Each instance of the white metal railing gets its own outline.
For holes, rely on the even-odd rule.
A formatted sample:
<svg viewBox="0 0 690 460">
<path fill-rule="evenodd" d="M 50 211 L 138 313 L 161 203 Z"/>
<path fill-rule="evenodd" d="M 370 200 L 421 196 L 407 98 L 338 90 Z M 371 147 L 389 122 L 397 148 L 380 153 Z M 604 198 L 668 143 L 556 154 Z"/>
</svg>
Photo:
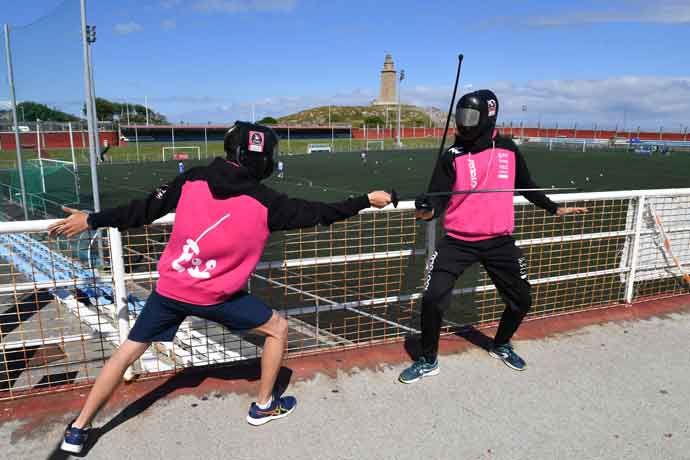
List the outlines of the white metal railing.
<svg viewBox="0 0 690 460">
<path fill-rule="evenodd" d="M 358 216 L 325 229 L 311 229 L 284 235 L 280 241 L 282 258 L 261 261 L 249 286 L 290 318 L 291 337 L 288 350 L 293 354 L 335 346 L 351 346 L 396 338 L 418 330 L 418 310 L 425 260 L 436 248 L 437 223 L 415 224 L 412 202 L 401 202 L 398 209 L 366 210 Z M 54 365 L 35 366 L 25 351 L 57 347 L 71 357 L 63 358 L 67 368 L 80 375 L 70 383 L 89 382 L 115 346 L 123 341 L 159 274 L 149 265 L 158 258 L 175 216 L 169 213 L 140 234 L 124 235 L 112 228 L 100 242 L 107 256 L 97 269 L 70 257 L 63 244 L 46 238 L 45 231 L 54 220 L 0 222 L 0 326 L 4 327 L 0 340 L 0 363 L 7 369 L 14 366 L 20 374 L 45 372 Z M 530 279 L 534 292 L 534 317 L 687 293 L 680 276 L 690 270 L 690 188 L 552 195 L 554 202 L 590 207 L 590 214 L 560 218 L 548 216 L 521 197 L 515 197 L 516 240 L 530 261 Z M 174 344 L 156 344 L 137 366 L 136 372 L 149 372 L 193 365 L 227 362 L 259 356 L 260 345 L 200 320 L 191 319 L 182 326 Z M 503 309 L 503 303 L 485 273 L 480 271 L 469 285 L 466 277 L 453 291 L 460 306 L 468 295 L 474 304 L 469 318 L 461 307 L 448 315 L 447 327 L 496 321 Z M 35 378 L 25 382 L 0 374 L 0 400 L 5 390 L 12 398 L 23 391 L 38 392 L 58 388 L 63 381 L 47 385 L 36 385 Z M 20 296 L 37 296 L 47 292 L 50 308 L 26 301 L 36 312 L 29 320 L 18 306 Z M 47 267 L 38 278 L 28 241 L 35 241 Z M 57 270 L 63 265 L 81 276 L 66 277 Z M 667 237 L 666 241 L 651 216 L 657 216 Z M 94 361 L 89 346 L 100 350 L 101 358 Z M 139 266 L 129 260 L 134 256 L 146 259 Z M 82 298 L 76 291 L 87 291 L 91 300 Z M 16 353 L 24 350 L 24 357 L 16 358 Z"/>
</svg>

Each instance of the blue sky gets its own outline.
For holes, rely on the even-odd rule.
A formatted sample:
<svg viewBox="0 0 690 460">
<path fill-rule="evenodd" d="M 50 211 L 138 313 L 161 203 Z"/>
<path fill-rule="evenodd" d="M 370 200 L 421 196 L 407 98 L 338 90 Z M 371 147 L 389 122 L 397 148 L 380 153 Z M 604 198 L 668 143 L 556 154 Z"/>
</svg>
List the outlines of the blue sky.
<svg viewBox="0 0 690 460">
<path fill-rule="evenodd" d="M 571 122 L 676 127 L 690 123 L 690 62 L 686 39 L 690 34 L 690 0 L 549 1 L 478 1 L 240 0 L 122 0 L 112 2 L 88 1 L 89 22 L 97 25 L 98 39 L 93 51 L 97 94 L 111 99 L 143 102 L 144 98 L 174 121 L 225 122 L 248 117 L 253 103 L 258 116 L 280 115 L 315 105 L 366 104 L 378 95 L 378 72 L 386 52 L 391 52 L 398 67 L 406 69 L 402 100 L 424 106 L 447 107 L 458 52 L 465 53 L 462 81 L 466 88 L 490 87 L 496 90 L 502 103 L 501 119 L 567 123 Z M 59 107 L 78 107 L 83 97 L 78 0 L 33 0 L 3 5 L 0 21 L 17 27 L 13 39 L 19 99 L 39 98 Z M 5 87 L 0 88 L 0 100 L 7 98 Z"/>
</svg>

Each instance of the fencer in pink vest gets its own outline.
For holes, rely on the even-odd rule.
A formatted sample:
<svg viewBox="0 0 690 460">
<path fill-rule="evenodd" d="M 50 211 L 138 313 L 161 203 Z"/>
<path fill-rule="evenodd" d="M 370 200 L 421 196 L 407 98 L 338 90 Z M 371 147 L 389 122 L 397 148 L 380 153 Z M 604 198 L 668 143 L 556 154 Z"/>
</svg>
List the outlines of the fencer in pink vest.
<svg viewBox="0 0 690 460">
<path fill-rule="evenodd" d="M 107 362 L 98 377 L 78 417 L 67 427 L 61 447 L 68 452 L 80 453 L 89 434 L 91 420 L 117 387 L 127 367 L 142 355 L 152 342 L 172 341 L 181 322 L 190 315 L 217 322 L 233 331 L 256 333 L 265 336 L 261 359 L 261 378 L 257 399 L 250 407 L 246 420 L 252 425 L 261 425 L 271 420 L 287 416 L 296 406 L 296 398 L 273 393 L 286 345 L 288 326 L 286 319 L 258 298 L 245 291 L 248 279 L 256 267 L 271 232 L 323 225 L 346 219 L 371 206 L 381 208 L 392 201 L 388 192 L 376 191 L 333 203 L 292 199 L 261 183 L 273 173 L 279 138 L 270 127 L 237 121 L 224 137 L 225 158 L 217 158 L 209 165 L 190 169 L 144 198 L 119 207 L 91 214 L 65 208 L 71 215 L 49 227 L 50 235 L 73 236 L 90 228 L 116 227 L 122 230 L 146 225 L 172 211 L 176 213 L 171 235 L 158 264 L 159 280 L 132 328 L 128 338 Z"/>
<path fill-rule="evenodd" d="M 477 193 L 434 196 L 421 195 L 415 202 L 418 219 L 429 220 L 443 215 L 445 235 L 439 242 L 429 261 L 422 302 L 421 320 L 422 336 L 422 354 L 412 365 L 400 374 L 399 380 L 404 383 L 411 383 L 439 373 L 437 354 L 443 315 L 451 303 L 452 291 L 458 278 L 467 268 L 476 263 L 482 264 L 506 304 L 494 339 L 489 348 L 489 355 L 502 360 L 509 368 L 523 371 L 526 365 L 524 360 L 515 353 L 510 341 L 531 306 L 532 300 L 527 261 L 513 239 L 514 221 L 513 193 Z M 486 189 L 522 189 L 538 188 L 531 178 L 524 159 L 515 143 L 509 138 L 500 135 L 495 127 L 499 108 L 498 97 L 490 90 L 480 90 L 464 95 L 458 102 L 455 113 L 457 130 L 454 144 L 440 157 L 436 165 L 427 192 L 444 192 Z M 587 212 L 585 208 L 561 208 L 540 191 L 521 193 L 530 201 L 550 214 L 561 216 L 566 214 Z"/>
</svg>

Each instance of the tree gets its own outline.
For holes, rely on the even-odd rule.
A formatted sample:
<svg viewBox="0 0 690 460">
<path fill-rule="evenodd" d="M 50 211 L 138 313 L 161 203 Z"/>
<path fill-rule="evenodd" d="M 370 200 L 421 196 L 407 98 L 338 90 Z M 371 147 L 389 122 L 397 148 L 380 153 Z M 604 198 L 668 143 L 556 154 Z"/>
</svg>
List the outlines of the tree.
<svg viewBox="0 0 690 460">
<path fill-rule="evenodd" d="M 278 122 L 275 118 L 268 116 L 265 117 L 258 121 L 259 124 L 269 125 L 273 125 L 278 124 Z"/>
<path fill-rule="evenodd" d="M 47 105 L 30 101 L 25 101 L 17 104 L 17 111 L 21 121 L 35 121 L 38 119 L 42 121 L 67 122 L 77 121 L 81 120 L 78 117 L 56 109 L 51 108 Z"/>
<path fill-rule="evenodd" d="M 385 121 L 379 116 L 368 116 L 364 118 L 364 123 L 369 126 L 381 125 L 382 127 L 385 123 Z"/>
<path fill-rule="evenodd" d="M 96 102 L 97 119 L 101 121 L 113 121 L 113 115 L 118 115 L 120 119 L 120 123 L 146 123 L 146 107 L 140 104 L 120 103 L 97 97 Z M 148 109 L 149 123 L 155 125 L 168 124 L 169 122 L 165 116 L 155 111 L 149 107 Z M 82 113 L 86 114 L 86 108 L 84 105 Z"/>
</svg>

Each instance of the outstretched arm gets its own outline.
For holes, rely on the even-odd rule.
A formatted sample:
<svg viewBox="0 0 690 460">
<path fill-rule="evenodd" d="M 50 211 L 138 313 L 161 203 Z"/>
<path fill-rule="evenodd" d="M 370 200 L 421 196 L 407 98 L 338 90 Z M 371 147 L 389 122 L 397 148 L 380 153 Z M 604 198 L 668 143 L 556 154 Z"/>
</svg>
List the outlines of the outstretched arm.
<svg viewBox="0 0 690 460">
<path fill-rule="evenodd" d="M 587 208 L 581 207 L 559 207 L 556 203 L 549 199 L 547 195 L 540 191 L 534 191 L 530 192 L 522 192 L 523 196 L 532 203 L 554 215 L 561 216 L 569 214 L 579 214 L 588 212 Z M 515 154 L 516 158 L 516 175 L 515 188 L 539 188 L 532 179 L 523 156 L 516 148 Z"/>
<path fill-rule="evenodd" d="M 370 207 L 382 208 L 391 203 L 391 196 L 385 191 L 373 191 L 368 194 L 333 203 L 328 203 L 290 198 L 283 194 L 276 194 L 269 206 L 268 224 L 271 231 L 286 230 L 311 227 L 317 225 L 329 225 L 334 222 L 344 220 L 357 214 L 360 210 Z"/>
<path fill-rule="evenodd" d="M 116 227 L 121 230 L 146 225 L 174 210 L 177 205 L 186 176 L 181 175 L 169 183 L 161 186 L 144 199 L 132 200 L 129 204 L 104 210 L 100 212 L 89 214 L 83 211 L 65 207 L 61 208 L 70 216 L 51 225 L 48 230 L 50 236 L 56 236 L 63 235 L 71 238 L 89 229 L 95 229 L 103 227 Z"/>
</svg>

